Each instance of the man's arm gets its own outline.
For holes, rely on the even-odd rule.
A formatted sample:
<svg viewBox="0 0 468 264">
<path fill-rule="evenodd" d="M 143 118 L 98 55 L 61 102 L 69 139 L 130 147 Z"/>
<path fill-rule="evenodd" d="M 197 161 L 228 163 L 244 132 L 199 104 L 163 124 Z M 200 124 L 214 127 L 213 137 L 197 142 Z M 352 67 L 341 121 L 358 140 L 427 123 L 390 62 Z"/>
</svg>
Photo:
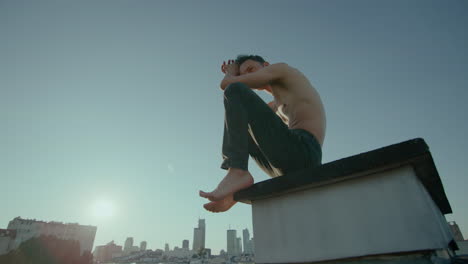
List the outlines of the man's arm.
<svg viewBox="0 0 468 264">
<path fill-rule="evenodd" d="M 288 66 L 286 63 L 276 63 L 278 64 L 273 64 L 262 68 L 255 72 L 236 76 L 230 74 L 226 74 L 220 85 L 223 91 L 229 84 L 237 82 L 241 82 L 252 88 L 259 88 L 267 85 L 274 81 L 278 80 L 284 77 Z"/>
</svg>

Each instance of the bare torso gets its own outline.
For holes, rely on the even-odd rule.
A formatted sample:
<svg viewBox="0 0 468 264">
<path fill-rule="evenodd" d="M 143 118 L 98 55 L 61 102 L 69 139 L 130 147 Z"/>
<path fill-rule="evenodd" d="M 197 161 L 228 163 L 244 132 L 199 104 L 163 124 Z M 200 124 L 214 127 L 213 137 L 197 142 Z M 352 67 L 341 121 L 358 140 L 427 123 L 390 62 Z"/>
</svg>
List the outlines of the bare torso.
<svg viewBox="0 0 468 264">
<path fill-rule="evenodd" d="M 323 145 L 326 127 L 326 120 L 324 108 L 319 94 L 309 81 L 301 72 L 294 68 L 289 67 L 286 76 L 280 81 L 271 84 L 272 92 L 277 109 L 277 113 L 288 125 L 290 129 L 303 129 L 308 131 L 314 135 L 322 146 Z"/>
</svg>

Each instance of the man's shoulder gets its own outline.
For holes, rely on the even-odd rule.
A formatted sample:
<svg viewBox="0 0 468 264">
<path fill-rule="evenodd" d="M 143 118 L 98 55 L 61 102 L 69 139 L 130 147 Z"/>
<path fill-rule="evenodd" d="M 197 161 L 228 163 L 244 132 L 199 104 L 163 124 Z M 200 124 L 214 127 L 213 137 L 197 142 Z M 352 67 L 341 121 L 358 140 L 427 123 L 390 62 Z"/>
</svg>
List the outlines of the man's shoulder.
<svg viewBox="0 0 468 264">
<path fill-rule="evenodd" d="M 268 67 L 272 67 L 271 70 L 277 72 L 285 74 L 299 74 L 302 72 L 288 64 L 284 62 L 281 62 L 279 63 L 272 64 Z"/>
<path fill-rule="evenodd" d="M 277 77 L 276 80 L 280 81 L 284 81 L 288 82 L 292 80 L 301 80 L 305 78 L 304 74 L 299 70 L 298 69 L 293 67 L 286 63 L 282 62 L 281 63 L 277 63 L 269 65 L 268 67 L 271 67 L 271 73 Z"/>
<path fill-rule="evenodd" d="M 276 78 L 274 79 L 280 80 L 278 79 L 283 79 L 290 73 L 293 68 L 288 65 L 287 63 L 281 62 L 279 63 L 277 63 L 271 64 L 267 67 L 271 74 L 273 74 Z"/>
<path fill-rule="evenodd" d="M 285 70 L 291 68 L 287 63 L 283 62 L 279 62 L 279 63 L 270 64 L 269 67 L 274 68 L 280 70 Z"/>
</svg>

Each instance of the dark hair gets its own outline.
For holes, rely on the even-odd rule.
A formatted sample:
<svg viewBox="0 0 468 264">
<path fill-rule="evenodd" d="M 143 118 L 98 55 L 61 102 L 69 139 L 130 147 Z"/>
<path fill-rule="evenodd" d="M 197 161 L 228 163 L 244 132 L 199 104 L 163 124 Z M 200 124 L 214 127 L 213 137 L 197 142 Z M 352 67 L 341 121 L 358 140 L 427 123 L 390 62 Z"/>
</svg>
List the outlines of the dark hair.
<svg viewBox="0 0 468 264">
<path fill-rule="evenodd" d="M 235 61 L 239 66 L 243 63 L 248 60 L 251 60 L 259 62 L 263 64 L 265 61 L 261 56 L 255 55 L 238 55 Z"/>
</svg>

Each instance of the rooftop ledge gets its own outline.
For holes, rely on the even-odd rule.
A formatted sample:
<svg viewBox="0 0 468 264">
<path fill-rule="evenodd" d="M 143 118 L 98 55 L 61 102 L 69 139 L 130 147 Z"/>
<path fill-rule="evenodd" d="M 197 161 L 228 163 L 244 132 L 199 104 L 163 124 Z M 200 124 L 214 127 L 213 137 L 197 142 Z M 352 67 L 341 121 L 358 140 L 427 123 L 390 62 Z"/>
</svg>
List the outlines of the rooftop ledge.
<svg viewBox="0 0 468 264">
<path fill-rule="evenodd" d="M 419 262 L 414 261 L 417 252 L 427 252 L 432 258 L 440 252 L 444 252 L 448 249 L 456 249 L 444 214 L 453 213 L 427 144 L 423 139 L 417 138 L 328 163 L 257 183 L 234 194 L 234 200 L 252 204 L 252 218 L 255 241 L 256 264 L 286 263 L 321 263 L 327 261 L 343 264 L 355 263 L 353 258 L 373 258 L 364 263 L 434 263 L 423 256 L 417 256 Z"/>
<path fill-rule="evenodd" d="M 292 192 L 324 186 L 393 169 L 409 165 L 414 168 L 415 173 L 443 214 L 453 213 L 451 207 L 447 198 L 441 181 L 428 147 L 428 146 L 422 138 L 417 138 L 396 144 L 327 163 L 318 167 L 310 168 L 299 171 L 283 176 L 274 178 L 257 183 L 248 188 L 235 193 L 234 200 L 250 204 L 254 201 L 281 195 Z"/>
</svg>

